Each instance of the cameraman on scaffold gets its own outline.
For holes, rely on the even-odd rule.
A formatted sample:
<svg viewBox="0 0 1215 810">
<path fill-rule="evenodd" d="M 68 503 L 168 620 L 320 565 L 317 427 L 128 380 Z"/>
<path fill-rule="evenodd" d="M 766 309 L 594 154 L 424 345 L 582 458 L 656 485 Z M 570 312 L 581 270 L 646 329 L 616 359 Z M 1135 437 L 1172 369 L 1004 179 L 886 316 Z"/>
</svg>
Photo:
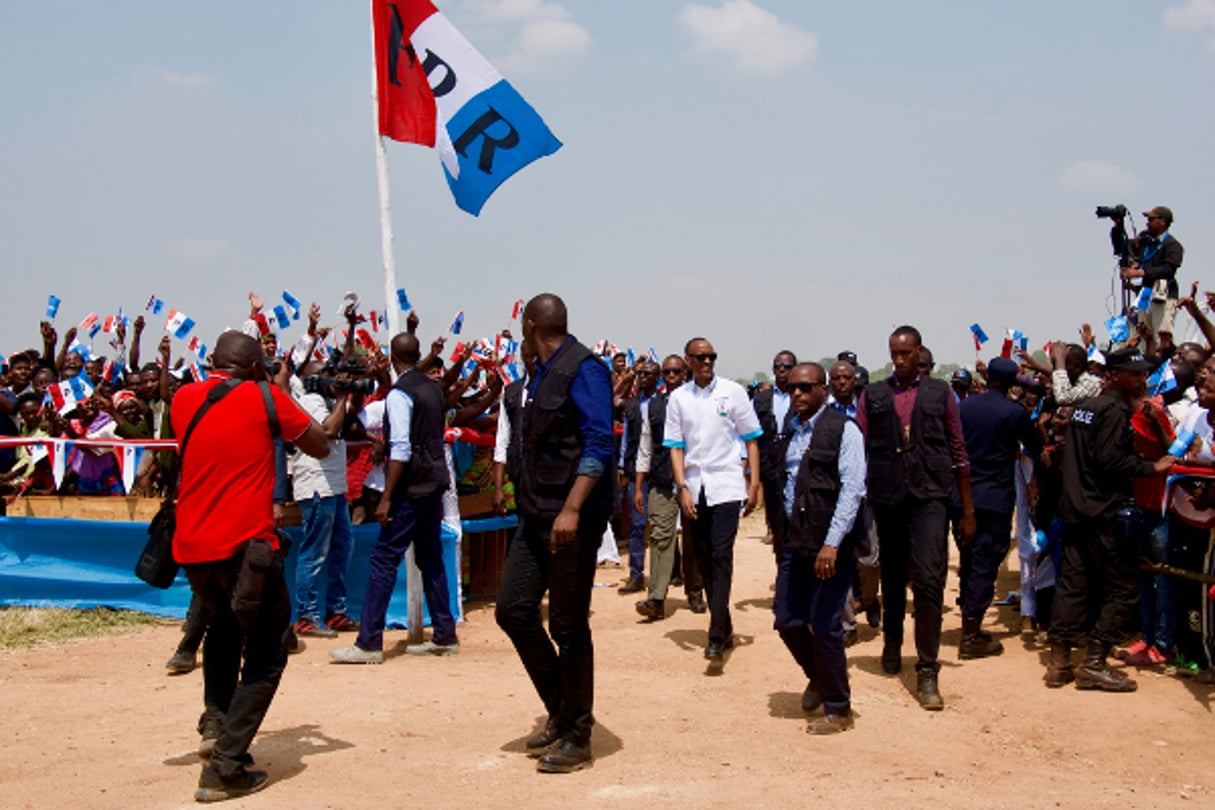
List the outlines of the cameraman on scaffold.
<svg viewBox="0 0 1215 810">
<path fill-rule="evenodd" d="M 1131 243 L 1137 260 L 1121 271 L 1123 280 L 1142 279 L 1142 284 L 1153 289 L 1148 316 L 1148 322 L 1157 340 L 1161 354 L 1168 356 L 1174 346 L 1173 331 L 1179 291 L 1176 273 L 1182 262 L 1184 250 L 1180 242 L 1168 232 L 1174 220 L 1172 210 L 1164 206 L 1157 206 L 1142 214 L 1147 219 L 1146 230 Z"/>
</svg>

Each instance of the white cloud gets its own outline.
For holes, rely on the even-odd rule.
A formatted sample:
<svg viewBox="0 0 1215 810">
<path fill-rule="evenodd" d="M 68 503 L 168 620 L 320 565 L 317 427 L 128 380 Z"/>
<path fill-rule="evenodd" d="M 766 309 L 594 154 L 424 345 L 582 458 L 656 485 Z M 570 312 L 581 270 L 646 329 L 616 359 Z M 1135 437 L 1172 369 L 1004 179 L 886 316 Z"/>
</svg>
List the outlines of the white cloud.
<svg viewBox="0 0 1215 810">
<path fill-rule="evenodd" d="M 544 0 L 469 0 L 461 6 L 469 15 L 507 30 L 511 46 L 506 55 L 494 60 L 503 72 L 530 72 L 545 63 L 577 57 L 587 51 L 593 41 L 588 31 L 573 19 L 572 13 L 562 5 Z"/>
<path fill-rule="evenodd" d="M 1215 0 L 1185 0 L 1183 5 L 1170 8 L 1164 12 L 1163 23 L 1166 29 L 1172 31 L 1199 31 L 1212 35 L 1207 44 L 1208 49 L 1215 53 Z"/>
<path fill-rule="evenodd" d="M 1116 194 L 1136 191 L 1142 187 L 1142 182 L 1134 173 L 1109 163 L 1098 161 L 1082 161 L 1070 165 L 1064 172 L 1061 180 L 1064 190 L 1098 194 Z"/>
<path fill-rule="evenodd" d="M 175 87 L 200 88 L 212 87 L 218 83 L 216 75 L 205 73 L 184 73 L 165 68 L 160 68 L 148 66 L 141 66 L 136 69 L 135 74 L 138 79 L 146 82 Z"/>
<path fill-rule="evenodd" d="M 164 247 L 164 251 L 169 255 L 181 259 L 195 261 L 210 261 L 229 257 L 235 253 L 235 248 L 227 239 L 212 237 L 189 237 L 167 243 Z"/>
<path fill-rule="evenodd" d="M 677 22 L 694 41 L 693 52 L 705 55 L 721 55 L 729 59 L 737 71 L 754 74 L 778 74 L 814 58 L 818 47 L 816 35 L 780 18 L 749 0 L 726 0 L 719 7 L 687 4 L 678 11 Z"/>
</svg>

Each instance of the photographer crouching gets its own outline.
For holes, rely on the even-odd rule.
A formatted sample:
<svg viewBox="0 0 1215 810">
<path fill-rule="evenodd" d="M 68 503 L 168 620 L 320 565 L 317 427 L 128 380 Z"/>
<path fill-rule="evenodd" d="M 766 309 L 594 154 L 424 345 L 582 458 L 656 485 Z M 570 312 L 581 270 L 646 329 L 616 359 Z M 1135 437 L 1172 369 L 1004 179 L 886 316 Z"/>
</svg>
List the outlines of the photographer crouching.
<svg viewBox="0 0 1215 810">
<path fill-rule="evenodd" d="M 1147 220 L 1146 230 L 1129 242 L 1134 260 L 1130 265 L 1121 269 L 1121 277 L 1125 283 L 1139 278 L 1144 286 L 1152 288 L 1151 303 L 1147 315 L 1149 325 L 1157 340 L 1160 353 L 1166 357 L 1171 355 L 1175 347 L 1173 340 L 1174 321 L 1178 305 L 1179 291 L 1176 274 L 1183 260 L 1184 248 L 1169 232 L 1173 219 L 1172 210 L 1164 206 L 1157 206 L 1142 214 Z"/>
<path fill-rule="evenodd" d="M 291 394 L 301 408 L 320 424 L 329 442 L 329 454 L 321 460 L 298 452 L 291 455 L 289 461 L 294 499 L 299 505 L 304 535 L 299 547 L 295 587 L 297 635 L 331 638 L 341 631 L 358 631 L 359 623 L 347 614 L 346 579 L 353 552 L 353 534 L 346 501 L 347 483 L 347 457 L 343 426 L 347 419 L 348 402 L 352 394 L 374 388 L 374 381 L 360 379 L 365 370 L 357 359 L 315 363 L 305 364 L 291 382 Z M 324 614 L 320 612 L 318 586 L 323 573 L 326 578 Z"/>
</svg>

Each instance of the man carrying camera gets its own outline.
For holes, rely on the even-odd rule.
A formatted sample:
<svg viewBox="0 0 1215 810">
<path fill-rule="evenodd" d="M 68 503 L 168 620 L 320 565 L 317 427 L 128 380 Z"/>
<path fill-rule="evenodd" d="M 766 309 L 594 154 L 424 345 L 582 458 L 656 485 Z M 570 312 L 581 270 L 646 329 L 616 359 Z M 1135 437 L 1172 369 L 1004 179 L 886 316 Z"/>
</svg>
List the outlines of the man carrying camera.
<svg viewBox="0 0 1215 810">
<path fill-rule="evenodd" d="M 329 441 L 330 453 L 320 460 L 296 452 L 290 459 L 294 501 L 298 502 L 304 531 L 298 554 L 295 594 L 297 613 L 296 634 L 302 636 L 332 638 L 340 631 L 358 630 L 358 623 L 347 615 L 345 580 L 353 550 L 353 536 L 345 496 L 347 488 L 346 447 L 342 434 L 354 369 L 344 363 L 337 367 L 310 363 L 291 382 L 293 396 L 303 410 L 320 423 Z M 326 573 L 324 622 L 320 616 L 318 586 L 322 572 Z"/>
<path fill-rule="evenodd" d="M 301 453 L 323 458 L 330 451 L 322 428 L 276 387 L 268 385 L 258 342 L 231 330 L 219 337 L 212 357 L 214 369 L 206 381 L 183 386 L 177 394 L 171 414 L 174 432 L 186 446 L 183 450 L 172 557 L 181 563 L 200 606 L 202 623 L 208 628 L 204 645 L 204 712 L 198 724 L 203 740 L 199 753 L 206 757 L 195 798 L 207 802 L 239 797 L 265 787 L 267 773 L 247 769 L 252 760 L 247 751 L 270 705 L 286 665 L 290 620 L 290 605 L 272 510 L 272 493 L 275 483 L 274 428 Z"/>
<path fill-rule="evenodd" d="M 1144 286 L 1150 286 L 1153 291 L 1148 317 L 1148 323 L 1161 345 L 1161 351 L 1167 350 L 1172 344 L 1173 326 L 1179 295 L 1176 273 L 1182 262 L 1184 253 L 1183 247 L 1169 232 L 1173 219 L 1172 210 L 1164 206 L 1158 206 L 1142 213 L 1147 219 L 1147 228 L 1132 244 L 1136 258 L 1130 266 L 1122 269 L 1122 280 L 1141 279 Z M 1168 335 L 1165 339 L 1160 339 L 1161 334 Z"/>
</svg>

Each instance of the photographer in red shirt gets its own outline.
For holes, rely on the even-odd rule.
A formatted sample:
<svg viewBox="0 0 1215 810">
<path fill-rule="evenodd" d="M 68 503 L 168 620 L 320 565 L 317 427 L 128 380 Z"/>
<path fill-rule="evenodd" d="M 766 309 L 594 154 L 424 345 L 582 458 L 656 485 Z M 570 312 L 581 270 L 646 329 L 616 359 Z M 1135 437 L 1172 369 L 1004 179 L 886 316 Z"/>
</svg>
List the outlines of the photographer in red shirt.
<svg viewBox="0 0 1215 810">
<path fill-rule="evenodd" d="M 208 628 L 204 648 L 204 712 L 199 722 L 201 756 L 206 757 L 195 798 L 200 801 L 218 801 L 252 793 L 266 786 L 266 772 L 249 770 L 248 749 L 271 703 L 286 663 L 290 607 L 272 511 L 275 459 L 272 431 L 276 422 L 283 439 L 308 455 L 322 459 L 330 451 L 325 431 L 277 386 L 269 385 L 258 341 L 233 330 L 219 336 L 212 358 L 214 370 L 207 380 L 182 387 L 175 396 L 170 418 L 182 458 L 173 553 L 186 572 Z M 194 420 L 204 406 L 210 409 Z"/>
</svg>

